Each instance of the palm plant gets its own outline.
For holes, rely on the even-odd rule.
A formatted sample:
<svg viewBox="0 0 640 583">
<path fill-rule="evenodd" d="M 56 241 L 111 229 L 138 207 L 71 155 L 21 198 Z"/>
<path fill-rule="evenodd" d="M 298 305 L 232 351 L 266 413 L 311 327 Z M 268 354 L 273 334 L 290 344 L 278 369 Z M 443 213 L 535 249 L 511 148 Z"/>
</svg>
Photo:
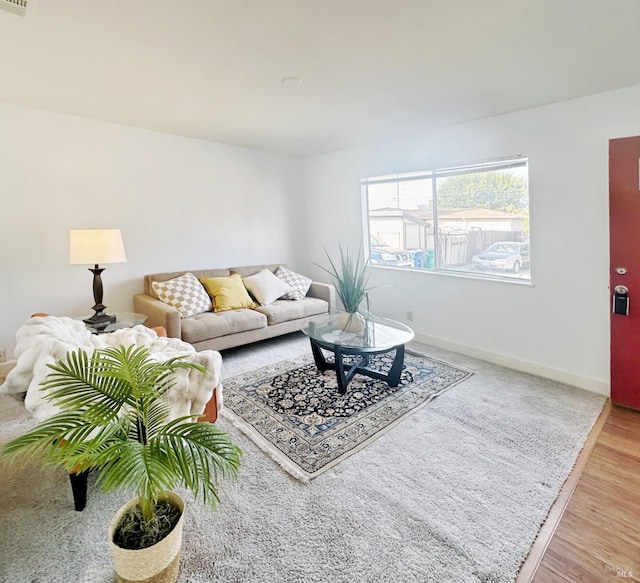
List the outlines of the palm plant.
<svg viewBox="0 0 640 583">
<path fill-rule="evenodd" d="M 329 261 L 330 268 L 315 264 L 332 276 L 335 281 L 336 292 L 342 303 L 346 312 L 353 314 L 357 313 L 360 309 L 361 304 L 366 297 L 368 301 L 369 284 L 369 275 L 367 268 L 370 260 L 364 260 L 362 256 L 362 250 L 360 249 L 354 258 L 350 253 L 348 247 L 345 251 L 339 244 L 339 262 L 334 262 L 325 248 L 325 253 Z"/>
<path fill-rule="evenodd" d="M 65 359 L 54 366 L 40 388 L 61 411 L 25 434 L 4 445 L 1 455 L 28 461 L 36 460 L 45 465 L 58 465 L 75 474 L 90 469 L 97 469 L 97 482 L 104 490 L 135 489 L 144 521 L 151 521 L 158 498 L 181 484 L 213 508 L 219 500 L 214 480 L 219 476 L 236 476 L 242 451 L 230 441 L 229 436 L 213 424 L 196 422 L 196 416 L 182 417 L 169 421 L 170 407 L 161 397 L 174 385 L 171 374 L 181 368 L 194 369 L 206 374 L 206 369 L 198 364 L 185 362 L 181 356 L 160 363 L 152 359 L 146 347 L 120 346 L 93 351 L 90 356 L 81 349 L 68 353 Z"/>
</svg>

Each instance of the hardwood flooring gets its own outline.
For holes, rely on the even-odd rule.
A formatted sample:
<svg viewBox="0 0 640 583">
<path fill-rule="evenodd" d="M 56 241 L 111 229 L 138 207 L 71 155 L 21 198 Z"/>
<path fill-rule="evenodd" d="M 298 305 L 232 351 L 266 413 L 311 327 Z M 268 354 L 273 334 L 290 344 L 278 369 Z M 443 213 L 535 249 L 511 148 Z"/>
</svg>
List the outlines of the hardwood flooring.
<svg viewBox="0 0 640 583">
<path fill-rule="evenodd" d="M 531 581 L 535 583 L 582 583 L 606 581 L 640 582 L 640 413 L 608 404 L 585 447 L 587 456 L 582 456 L 568 480 L 518 577 L 518 582 Z"/>
</svg>

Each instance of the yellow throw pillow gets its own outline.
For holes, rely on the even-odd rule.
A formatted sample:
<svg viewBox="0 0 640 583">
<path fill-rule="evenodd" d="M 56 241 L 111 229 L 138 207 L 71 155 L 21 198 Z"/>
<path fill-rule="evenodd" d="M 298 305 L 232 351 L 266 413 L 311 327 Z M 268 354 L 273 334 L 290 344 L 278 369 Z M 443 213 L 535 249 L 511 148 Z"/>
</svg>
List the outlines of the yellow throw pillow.
<svg viewBox="0 0 640 583">
<path fill-rule="evenodd" d="M 207 290 L 213 301 L 215 312 L 246 308 L 254 308 L 258 306 L 251 298 L 246 289 L 239 274 L 233 274 L 229 276 L 219 277 L 205 277 L 200 280 Z"/>
</svg>

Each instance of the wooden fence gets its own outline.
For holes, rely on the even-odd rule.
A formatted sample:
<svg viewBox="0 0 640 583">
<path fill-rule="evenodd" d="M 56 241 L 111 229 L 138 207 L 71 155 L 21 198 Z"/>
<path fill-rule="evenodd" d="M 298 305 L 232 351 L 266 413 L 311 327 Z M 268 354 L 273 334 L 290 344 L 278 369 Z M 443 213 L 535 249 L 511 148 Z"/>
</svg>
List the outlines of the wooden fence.
<svg viewBox="0 0 640 583">
<path fill-rule="evenodd" d="M 526 240 L 529 236 L 523 231 L 502 231 L 473 229 L 465 233 L 438 233 L 438 265 L 442 267 L 469 264 L 473 255 L 477 255 L 488 248 L 493 243 L 499 241 L 514 241 L 521 242 Z M 433 249 L 433 231 L 427 234 L 428 245 Z"/>
</svg>

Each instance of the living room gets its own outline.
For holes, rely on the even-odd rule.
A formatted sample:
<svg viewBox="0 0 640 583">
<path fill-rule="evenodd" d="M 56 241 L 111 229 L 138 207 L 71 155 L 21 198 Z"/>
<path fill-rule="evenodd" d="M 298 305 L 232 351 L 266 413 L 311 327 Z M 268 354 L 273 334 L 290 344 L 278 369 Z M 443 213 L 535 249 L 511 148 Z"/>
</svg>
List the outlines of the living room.
<svg viewBox="0 0 640 583">
<path fill-rule="evenodd" d="M 607 139 L 637 134 L 640 120 L 636 105 L 640 87 L 632 86 L 607 92 L 361 146 L 301 158 L 189 138 L 5 103 L 0 108 L 3 150 L 4 210 L 3 281 L 3 313 L 0 346 L 11 356 L 16 330 L 31 313 L 39 311 L 62 315 L 83 315 L 91 302 L 87 271 L 68 263 L 68 232 L 74 228 L 120 228 L 127 250 L 127 263 L 110 266 L 104 274 L 105 304 L 120 310 L 131 310 L 133 294 L 140 292 L 144 273 L 281 261 L 316 279 L 323 274 L 314 264 L 324 261 L 324 247 L 335 253 L 338 241 L 356 248 L 362 243 L 362 204 L 359 186 L 361 177 L 522 154 L 529 155 L 532 265 L 532 287 L 379 269 L 373 273 L 376 288 L 371 295 L 372 310 L 404 322 L 409 309 L 416 315 L 412 327 L 427 340 L 606 394 L 608 390 L 608 308 Z M 2 26 L 29 26 L 29 21 L 16 23 L 13 15 L 3 15 Z M 565 290 L 580 290 L 567 299 Z"/>
<path fill-rule="evenodd" d="M 249 122 L 235 135 L 187 137 L 168 125 L 152 130 L 153 99 L 162 100 L 155 75 L 171 54 L 171 46 L 162 47 L 167 30 L 124 31 L 141 44 L 134 60 L 142 62 L 146 37 L 152 55 L 148 71 L 132 86 L 120 84 L 129 77 L 104 53 L 92 53 L 89 32 L 74 32 L 78 53 L 71 55 L 58 27 L 49 41 L 33 38 L 51 9 L 47 0 L 37 0 L 33 14 L 23 19 L 0 11 L 0 45 L 5 55 L 26 50 L 22 69 L 5 58 L 0 66 L 0 137 L 3 228 L 0 345 L 11 359 L 17 330 L 33 312 L 75 316 L 86 314 L 92 302 L 89 272 L 82 266 L 69 264 L 69 230 L 87 228 L 120 228 L 127 255 L 126 263 L 108 265 L 103 276 L 106 306 L 115 310 L 132 311 L 133 296 L 141 291 L 144 274 L 184 269 L 281 262 L 317 281 L 330 280 L 316 264 L 326 262 L 325 248 L 335 254 L 339 242 L 357 249 L 363 242 L 363 210 L 360 181 L 365 176 L 401 173 L 522 154 L 528 156 L 532 277 L 530 285 L 381 268 L 372 269 L 371 312 L 411 325 L 421 342 L 605 395 L 609 394 L 609 297 L 608 140 L 640 134 L 640 76 L 635 65 L 640 58 L 634 37 L 640 15 L 633 2 L 615 2 L 615 8 L 597 8 L 598 18 L 609 15 L 608 26 L 599 27 L 595 15 L 574 26 L 575 43 L 557 44 L 558 63 L 547 60 L 543 79 L 573 78 L 573 87 L 562 86 L 551 101 L 515 58 L 504 62 L 494 75 L 511 79 L 521 104 L 506 101 L 490 115 L 479 106 L 492 92 L 482 91 L 475 110 L 473 100 L 463 102 L 461 118 L 427 119 L 395 133 L 363 127 L 360 133 L 322 147 L 319 139 L 313 152 L 304 153 L 304 139 L 295 140 L 297 113 L 322 103 L 322 90 L 315 91 L 314 80 L 291 66 L 303 64 L 295 58 L 276 68 L 268 57 L 260 64 L 257 35 L 254 69 L 280 70 L 272 98 L 279 106 L 272 151 L 260 140 L 267 131 L 259 124 L 252 148 L 242 143 L 242 135 L 251 133 Z M 205 99 L 186 94 L 183 101 L 168 104 L 196 136 Z M 108 109 L 109 101 L 125 102 L 129 93 L 143 97 L 131 114 Z M 246 110 L 247 119 L 270 118 L 270 100 Z M 76 99 L 65 96 L 62 79 L 75 73 Z M 279 81 L 289 75 L 301 75 L 302 85 L 283 88 Z M 341 122 L 319 112 L 315 127 Z M 41 47 L 48 43 L 66 50 L 51 58 Z M 174 84 L 181 85 L 201 72 L 187 70 Z M 69 58 L 69 70 L 54 67 L 55 59 Z M 563 2 L 565 10 L 580 12 L 577 3 Z M 94 92 L 102 92 L 102 102 L 88 102 Z M 97 50 L 115 41 L 107 35 Z M 147 82 L 154 89 L 147 94 L 140 90 Z M 25 49 L 37 43 L 38 56 Z M 544 21 L 541 9 L 533 14 Z"/>
</svg>

